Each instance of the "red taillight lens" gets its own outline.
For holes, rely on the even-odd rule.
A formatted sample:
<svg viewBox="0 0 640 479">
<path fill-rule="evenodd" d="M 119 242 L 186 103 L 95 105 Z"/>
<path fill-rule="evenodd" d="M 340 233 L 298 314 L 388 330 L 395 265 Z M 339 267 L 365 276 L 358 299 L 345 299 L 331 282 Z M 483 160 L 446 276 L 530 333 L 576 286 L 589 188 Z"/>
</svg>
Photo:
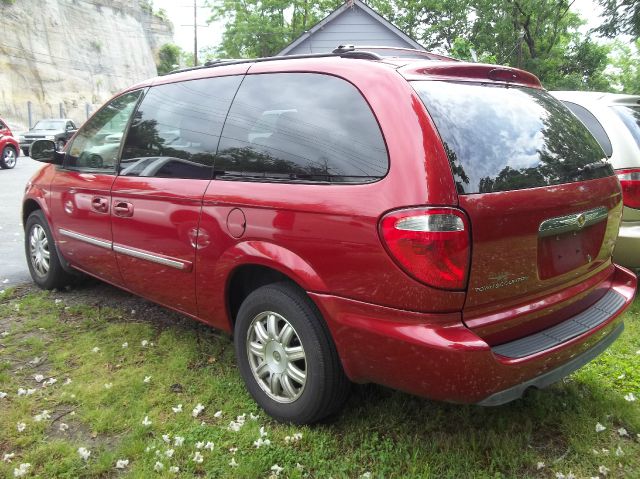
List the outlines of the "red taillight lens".
<svg viewBox="0 0 640 479">
<path fill-rule="evenodd" d="M 621 184 L 623 193 L 623 200 L 624 206 L 632 208 L 640 209 L 640 169 L 626 169 L 616 171 L 617 176 Z"/>
<path fill-rule="evenodd" d="M 415 208 L 391 212 L 380 220 L 380 234 L 389 252 L 403 270 L 416 279 L 428 285 L 444 289 L 460 290 L 466 287 L 470 258 L 470 244 L 468 220 L 462 211 L 452 208 Z"/>
</svg>

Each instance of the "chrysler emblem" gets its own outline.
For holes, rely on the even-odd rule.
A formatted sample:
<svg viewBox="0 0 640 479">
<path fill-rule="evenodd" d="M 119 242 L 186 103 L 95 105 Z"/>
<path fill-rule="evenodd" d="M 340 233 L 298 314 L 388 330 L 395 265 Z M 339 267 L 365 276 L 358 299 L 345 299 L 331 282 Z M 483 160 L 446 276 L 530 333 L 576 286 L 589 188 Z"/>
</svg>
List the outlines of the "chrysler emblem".
<svg viewBox="0 0 640 479">
<path fill-rule="evenodd" d="M 584 214 L 580 214 L 576 219 L 577 222 L 579 227 L 582 228 L 585 224 L 586 222 L 586 218 Z"/>
</svg>

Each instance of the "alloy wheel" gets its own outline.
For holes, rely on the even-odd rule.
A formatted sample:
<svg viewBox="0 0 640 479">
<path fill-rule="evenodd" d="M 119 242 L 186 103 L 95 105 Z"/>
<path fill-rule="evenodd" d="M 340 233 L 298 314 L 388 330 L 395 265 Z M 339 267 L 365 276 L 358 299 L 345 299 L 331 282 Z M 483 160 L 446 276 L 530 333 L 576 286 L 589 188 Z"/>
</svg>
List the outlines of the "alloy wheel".
<svg viewBox="0 0 640 479">
<path fill-rule="evenodd" d="M 36 223 L 31 230 L 29 239 L 30 259 L 33 267 L 37 274 L 41 276 L 46 276 L 49 271 L 50 265 L 50 256 L 49 243 L 44 228 L 40 225 Z"/>
</svg>

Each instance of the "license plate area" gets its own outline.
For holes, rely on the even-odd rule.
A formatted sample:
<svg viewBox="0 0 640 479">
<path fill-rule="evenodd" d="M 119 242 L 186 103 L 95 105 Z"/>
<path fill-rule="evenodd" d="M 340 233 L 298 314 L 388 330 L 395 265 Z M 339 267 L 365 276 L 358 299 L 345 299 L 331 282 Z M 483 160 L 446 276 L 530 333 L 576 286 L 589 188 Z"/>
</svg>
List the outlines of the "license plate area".
<svg viewBox="0 0 640 479">
<path fill-rule="evenodd" d="M 602 221 L 591 226 L 587 226 L 580 230 L 546 236 L 538 239 L 538 271 L 540 279 L 548 279 L 571 271 L 593 262 L 598 258 L 606 230 L 606 222 Z"/>
</svg>

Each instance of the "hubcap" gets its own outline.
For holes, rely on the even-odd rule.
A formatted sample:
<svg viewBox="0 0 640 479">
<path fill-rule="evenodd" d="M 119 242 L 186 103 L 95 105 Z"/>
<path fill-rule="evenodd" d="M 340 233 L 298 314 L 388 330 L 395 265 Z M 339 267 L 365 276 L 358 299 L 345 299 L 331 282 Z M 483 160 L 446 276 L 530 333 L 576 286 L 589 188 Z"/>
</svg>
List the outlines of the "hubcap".
<svg viewBox="0 0 640 479">
<path fill-rule="evenodd" d="M 306 384 L 307 370 L 306 356 L 303 346 L 297 333 L 291 324 L 282 316 L 276 313 L 268 311 L 259 314 L 252 321 L 247 334 L 246 345 L 249 363 L 255 379 L 269 397 L 280 403 L 290 403 L 298 399 L 302 393 Z"/>
<path fill-rule="evenodd" d="M 15 166 L 16 160 L 16 156 L 14 152 L 11 148 L 7 148 L 4 155 L 3 159 L 6 166 L 10 168 L 14 166 Z"/>
<path fill-rule="evenodd" d="M 42 226 L 36 223 L 31 230 L 29 238 L 30 257 L 31 263 L 36 273 L 40 276 L 46 276 L 49 270 L 50 264 L 50 253 L 48 240 L 45 232 Z"/>
</svg>

